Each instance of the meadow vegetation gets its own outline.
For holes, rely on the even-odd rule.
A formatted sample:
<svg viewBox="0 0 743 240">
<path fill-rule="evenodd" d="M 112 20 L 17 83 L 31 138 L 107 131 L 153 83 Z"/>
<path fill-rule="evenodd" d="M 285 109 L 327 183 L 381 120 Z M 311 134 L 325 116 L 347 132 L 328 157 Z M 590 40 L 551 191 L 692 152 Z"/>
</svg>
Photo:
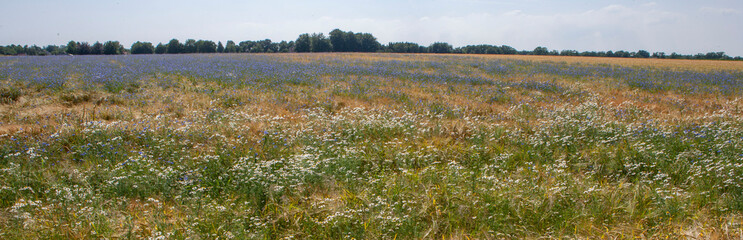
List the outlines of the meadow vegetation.
<svg viewBox="0 0 743 240">
<path fill-rule="evenodd" d="M 318 53 L 312 54 L 250 54 L 0 57 L 0 239 L 154 238 L 159 239 L 479 239 L 566 238 L 597 239 L 664 238 L 743 239 L 743 62 L 526 56 Z"/>
</svg>

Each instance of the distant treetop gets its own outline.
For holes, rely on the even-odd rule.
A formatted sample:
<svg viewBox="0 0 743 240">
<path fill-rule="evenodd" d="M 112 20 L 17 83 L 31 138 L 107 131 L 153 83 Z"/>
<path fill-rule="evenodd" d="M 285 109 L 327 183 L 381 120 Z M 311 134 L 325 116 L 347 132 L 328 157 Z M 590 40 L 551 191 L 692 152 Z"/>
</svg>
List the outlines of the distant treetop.
<svg viewBox="0 0 743 240">
<path fill-rule="evenodd" d="M 546 47 L 539 46 L 530 51 L 526 50 L 519 51 L 512 47 L 505 45 L 500 46 L 484 44 L 455 47 L 445 42 L 436 42 L 428 46 L 422 46 L 416 43 L 408 42 L 391 42 L 385 45 L 379 43 L 376 37 L 369 33 L 357 33 L 335 29 L 327 35 L 320 33 L 301 33 L 295 41 L 288 41 L 275 42 L 269 39 L 254 41 L 243 41 L 236 45 L 235 41 L 229 40 L 223 45 L 221 41 L 217 43 L 209 40 L 203 40 L 187 39 L 183 44 L 177 39 L 173 39 L 166 43 L 158 43 L 156 46 L 149 42 L 135 42 L 128 50 L 117 41 L 95 42 L 92 46 L 87 42 L 70 41 L 65 45 L 58 46 L 50 45 L 46 47 L 13 45 L 0 46 L 0 55 L 60 55 L 64 54 L 79 55 L 95 55 L 104 54 L 108 55 L 127 54 L 170 54 L 193 53 L 275 53 L 298 52 L 377 52 L 400 53 L 444 53 L 467 54 L 510 54 L 533 55 L 583 56 L 596 57 L 647 58 L 735 60 L 743 60 L 740 56 L 732 58 L 723 52 L 700 53 L 695 55 L 683 55 L 676 53 L 652 52 L 641 50 L 631 52 L 622 50 L 614 51 L 589 51 L 579 52 L 575 50 L 550 50 Z"/>
</svg>

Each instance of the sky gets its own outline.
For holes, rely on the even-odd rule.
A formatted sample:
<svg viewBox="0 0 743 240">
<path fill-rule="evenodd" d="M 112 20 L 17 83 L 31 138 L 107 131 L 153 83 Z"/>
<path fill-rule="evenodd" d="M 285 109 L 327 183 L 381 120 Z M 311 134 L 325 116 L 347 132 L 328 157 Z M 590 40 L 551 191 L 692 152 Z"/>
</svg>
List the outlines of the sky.
<svg viewBox="0 0 743 240">
<path fill-rule="evenodd" d="M 89 42 L 115 40 L 128 47 L 135 41 L 165 43 L 174 38 L 184 41 L 190 38 L 225 42 L 229 40 L 239 41 L 270 39 L 274 42 L 295 40 L 300 33 L 326 33 L 336 28 L 347 31 L 372 33 L 382 45 L 391 42 L 414 42 L 424 46 L 435 42 L 448 42 L 456 47 L 475 44 L 508 45 L 520 50 L 532 50 L 540 45 L 552 50 L 604 51 L 617 50 L 691 54 L 723 51 L 730 56 L 743 56 L 743 0 L 612 0 L 530 0 L 512 1 L 490 0 L 383 0 L 379 1 L 349 0 L 242 1 L 226 0 L 199 1 L 195 0 L 168 1 L 160 0 L 3 0 L 3 12 L 0 16 L 0 45 L 18 44 L 27 45 L 63 45 L 70 41 Z"/>
</svg>

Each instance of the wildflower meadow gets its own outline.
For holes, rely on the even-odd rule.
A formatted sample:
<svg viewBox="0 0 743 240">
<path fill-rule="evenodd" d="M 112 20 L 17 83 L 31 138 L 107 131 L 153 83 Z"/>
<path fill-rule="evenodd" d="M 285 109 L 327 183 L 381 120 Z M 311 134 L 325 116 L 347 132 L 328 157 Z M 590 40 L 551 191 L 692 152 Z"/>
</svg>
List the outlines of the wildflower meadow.
<svg viewBox="0 0 743 240">
<path fill-rule="evenodd" d="M 0 239 L 557 239 L 742 239 L 743 231 L 743 61 L 724 61 L 524 56 L 349 53 L 205 54 L 15 57 L 0 57 Z"/>
</svg>

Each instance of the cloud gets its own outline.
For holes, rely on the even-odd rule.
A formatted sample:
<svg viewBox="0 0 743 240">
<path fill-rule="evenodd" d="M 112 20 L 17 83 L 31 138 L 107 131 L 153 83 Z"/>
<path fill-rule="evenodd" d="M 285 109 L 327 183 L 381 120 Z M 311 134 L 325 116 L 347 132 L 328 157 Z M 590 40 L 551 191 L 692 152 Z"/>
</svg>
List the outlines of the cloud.
<svg viewBox="0 0 743 240">
<path fill-rule="evenodd" d="M 741 14 L 741 11 L 736 9 L 730 8 L 721 8 L 707 7 L 703 7 L 698 10 L 704 13 L 719 14 Z"/>
<path fill-rule="evenodd" d="M 642 4 L 643 7 L 654 7 L 658 5 L 656 2 L 650 2 Z"/>
<path fill-rule="evenodd" d="M 574 14 L 553 14 L 547 15 L 531 14 L 518 10 L 514 10 L 499 14 L 480 13 L 461 16 L 449 16 L 429 17 L 408 23 L 407 27 L 396 28 L 405 31 L 416 31 L 419 38 L 410 40 L 426 44 L 437 41 L 445 41 L 457 45 L 478 44 L 482 43 L 495 44 L 506 44 L 521 49 L 531 49 L 537 46 L 545 46 L 558 49 L 605 50 L 625 49 L 641 47 L 643 39 L 663 29 L 667 25 L 677 23 L 682 16 L 672 13 L 653 10 L 639 10 L 620 5 L 610 5 L 605 7 Z M 388 36 L 393 37 L 399 33 L 388 32 L 392 29 L 381 29 L 380 36 Z"/>
</svg>

